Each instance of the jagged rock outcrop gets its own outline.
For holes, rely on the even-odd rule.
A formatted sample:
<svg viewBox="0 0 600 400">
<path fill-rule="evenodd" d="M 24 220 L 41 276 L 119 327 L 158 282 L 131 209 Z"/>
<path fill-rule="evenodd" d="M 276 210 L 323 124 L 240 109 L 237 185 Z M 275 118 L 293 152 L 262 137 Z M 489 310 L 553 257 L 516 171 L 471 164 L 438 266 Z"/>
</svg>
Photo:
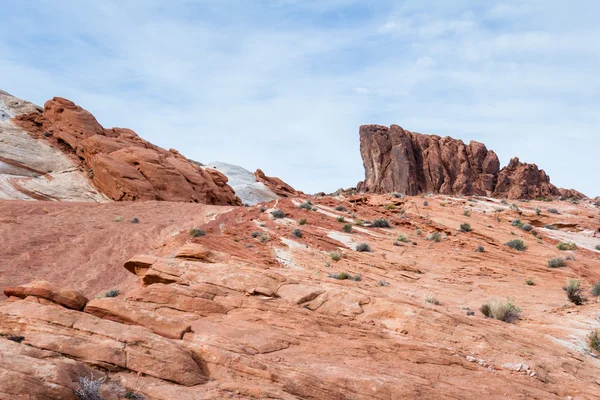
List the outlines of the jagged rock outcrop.
<svg viewBox="0 0 600 400">
<path fill-rule="evenodd" d="M 492 150 L 488 150 L 484 144 L 472 140 L 467 146 L 462 140 L 407 131 L 395 124 L 388 127 L 377 125 L 362 125 L 360 129 L 360 148 L 365 170 L 365 180 L 356 186 L 359 191 L 376 193 L 395 192 L 411 195 L 431 193 L 473 195 L 471 194 L 506 197 L 513 199 L 560 196 L 561 192 L 557 187 L 551 184 L 548 175 L 534 164 L 521 163 L 518 158 L 513 158 L 507 166 L 501 169 L 498 157 Z M 574 191 L 564 191 L 576 197 L 584 197 L 581 193 Z"/>
<path fill-rule="evenodd" d="M 276 177 L 267 177 L 261 169 L 257 169 L 254 174 L 257 180 L 262 183 L 267 187 L 273 192 L 281 197 L 290 197 L 297 196 L 303 194 L 303 193 L 296 190 L 292 187 L 280 179 Z"/>
<path fill-rule="evenodd" d="M 104 129 L 92 114 L 66 99 L 56 97 L 45 103 L 43 110 L 30 107 L 19 113 L 12 113 L 10 122 L 20 131 L 29 134 L 29 147 L 44 147 L 46 152 L 62 160 L 61 171 L 68 170 L 80 181 L 76 185 L 92 193 L 86 197 L 94 202 L 103 199 L 122 200 L 155 200 L 197 202 L 206 204 L 235 205 L 241 204 L 231 187 L 227 186 L 227 178 L 217 171 L 208 172 L 173 149 L 165 150 L 142 139 L 130 129 L 118 128 Z M 24 192 L 31 198 L 61 200 L 66 196 L 54 196 L 55 191 L 39 188 L 35 197 L 18 182 L 12 182 L 13 192 Z M 30 168 L 28 158 L 8 157 L 12 165 L 18 165 L 21 171 Z M 47 174 L 47 170 L 32 167 L 36 176 Z"/>
</svg>

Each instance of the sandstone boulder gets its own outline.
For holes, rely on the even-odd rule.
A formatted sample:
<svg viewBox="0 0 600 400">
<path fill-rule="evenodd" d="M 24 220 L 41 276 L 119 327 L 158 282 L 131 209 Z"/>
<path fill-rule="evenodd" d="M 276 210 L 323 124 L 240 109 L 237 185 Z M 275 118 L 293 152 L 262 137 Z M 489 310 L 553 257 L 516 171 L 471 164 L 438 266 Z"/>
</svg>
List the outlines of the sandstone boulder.
<svg viewBox="0 0 600 400">
<path fill-rule="evenodd" d="M 12 287 L 8 287 L 4 288 L 4 294 L 8 297 L 15 296 L 13 297 L 25 298 L 29 296 L 32 296 L 49 300 L 53 302 L 74 310 L 82 310 L 88 301 L 88 299 L 79 292 L 74 290 L 61 288 L 49 282 L 43 281 L 34 281 L 28 284 Z"/>
</svg>

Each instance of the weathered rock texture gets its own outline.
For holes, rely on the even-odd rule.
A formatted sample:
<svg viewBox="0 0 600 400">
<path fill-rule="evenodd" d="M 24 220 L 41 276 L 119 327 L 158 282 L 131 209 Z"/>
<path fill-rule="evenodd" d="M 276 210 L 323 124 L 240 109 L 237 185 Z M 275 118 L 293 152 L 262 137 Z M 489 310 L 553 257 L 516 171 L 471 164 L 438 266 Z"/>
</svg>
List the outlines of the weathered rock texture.
<svg viewBox="0 0 600 400">
<path fill-rule="evenodd" d="M 227 178 L 217 171 L 207 172 L 195 163 L 185 158 L 175 150 L 165 150 L 142 139 L 130 129 L 118 128 L 104 129 L 90 113 L 66 99 L 56 97 L 45 103 L 43 111 L 37 110 L 16 115 L 12 121 L 16 125 L 31 135 L 36 141 L 60 150 L 67 155 L 80 174 L 91 182 L 100 193 L 113 200 L 157 200 L 195 202 L 207 204 L 230 205 L 241 204 L 231 188 L 227 184 Z"/>
<path fill-rule="evenodd" d="M 357 187 L 359 191 L 380 193 L 389 192 L 398 192 L 410 195 L 424 193 L 493 195 L 512 199 L 561 196 L 559 189 L 550 183 L 549 177 L 534 164 L 521 163 L 517 158 L 513 158 L 508 166 L 501 169 L 498 157 L 492 150 L 488 150 L 484 144 L 472 140 L 467 146 L 463 141 L 447 137 L 410 132 L 397 125 L 388 127 L 377 125 L 362 125 L 360 129 L 360 148 L 365 170 L 365 181 L 359 183 Z M 574 196 L 583 196 L 577 191 L 565 191 Z"/>
</svg>

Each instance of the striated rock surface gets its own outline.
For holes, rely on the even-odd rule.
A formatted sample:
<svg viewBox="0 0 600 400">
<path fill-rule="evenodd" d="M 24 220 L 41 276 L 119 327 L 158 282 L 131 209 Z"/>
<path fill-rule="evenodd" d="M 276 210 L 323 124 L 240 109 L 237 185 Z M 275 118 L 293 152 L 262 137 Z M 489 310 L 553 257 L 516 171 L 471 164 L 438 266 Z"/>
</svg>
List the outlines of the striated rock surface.
<svg viewBox="0 0 600 400">
<path fill-rule="evenodd" d="M 130 129 L 118 128 L 104 129 L 90 113 L 66 99 L 56 97 L 45 103 L 43 111 L 31 106 L 23 107 L 17 112 L 6 113 L 12 118 L 0 133 L 2 136 L 19 133 L 22 144 L 18 146 L 22 154 L 13 154 L 0 161 L 13 167 L 13 174 L 40 176 L 56 170 L 71 172 L 71 184 L 75 189 L 69 188 L 69 182 L 46 184 L 50 189 L 36 185 L 33 191 L 20 181 L 11 180 L 12 190 L 2 188 L 2 180 L 0 180 L 0 194 L 5 198 L 28 198 L 58 200 L 65 199 L 80 200 L 82 196 L 73 196 L 70 192 L 86 192 L 87 200 L 98 201 L 103 199 L 122 200 L 156 200 L 193 202 L 222 205 L 236 205 L 241 204 L 231 187 L 227 185 L 227 177 L 218 173 L 208 173 L 195 163 L 185 158 L 175 150 L 165 150 L 142 139 Z M 37 166 L 31 159 L 43 147 L 41 166 Z M 47 165 L 51 159 L 61 159 L 51 165 Z M 0 163 L 0 172 L 9 168 Z M 7 147 L 16 147 L 17 143 L 8 143 Z M 0 95 L 4 100 L 13 98 L 6 95 Z M 15 106 L 1 108 L 15 111 Z M 29 138 L 24 137 L 23 132 L 27 133 Z"/>
<path fill-rule="evenodd" d="M 555 197 L 561 194 L 560 190 L 550 183 L 549 177 L 534 164 L 521 163 L 516 157 L 508 165 L 501 169 L 498 157 L 492 150 L 488 150 L 484 144 L 472 140 L 468 145 L 456 139 L 407 131 L 395 124 L 388 127 L 377 125 L 362 125 L 360 129 L 360 146 L 365 172 L 365 180 L 357 185 L 358 191 L 380 193 L 398 192 L 409 195 L 424 193 L 458 194 L 465 195 L 490 195 L 514 199 L 542 197 Z M 569 191 L 573 196 L 580 198 L 586 197 L 579 192 Z"/>
<path fill-rule="evenodd" d="M 34 282 L 14 287 L 8 287 L 4 288 L 4 294 L 9 297 L 16 297 L 25 299 L 29 296 L 45 299 L 68 308 L 76 310 L 82 310 L 85 306 L 88 300 L 84 295 L 77 291 L 61 288 L 47 281 L 32 281 Z"/>
</svg>

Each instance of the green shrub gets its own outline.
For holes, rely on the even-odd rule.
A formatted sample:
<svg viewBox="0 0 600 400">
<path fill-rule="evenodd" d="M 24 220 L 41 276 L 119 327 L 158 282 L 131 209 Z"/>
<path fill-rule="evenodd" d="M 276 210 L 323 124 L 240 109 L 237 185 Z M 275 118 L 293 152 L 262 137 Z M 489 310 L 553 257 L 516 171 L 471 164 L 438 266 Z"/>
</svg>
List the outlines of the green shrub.
<svg viewBox="0 0 600 400">
<path fill-rule="evenodd" d="M 430 206 L 429 205 L 428 201 L 424 201 L 423 204 L 423 206 L 428 207 L 426 206 Z"/>
<path fill-rule="evenodd" d="M 595 297 L 599 297 L 600 295 L 600 282 L 598 282 L 594 284 L 591 289 L 591 295 Z"/>
<path fill-rule="evenodd" d="M 474 251 L 479 252 L 481 253 L 485 251 L 484 246 L 480 246 L 482 245 L 478 246 L 476 250 Z"/>
<path fill-rule="evenodd" d="M 336 218 L 338 222 L 344 223 L 345 221 L 344 217 L 342 216 Z"/>
<path fill-rule="evenodd" d="M 518 219 L 511 221 L 511 224 L 512 226 L 521 227 L 523 226 L 523 224 L 520 219 Z"/>
<path fill-rule="evenodd" d="M 389 222 L 385 219 L 375 219 L 373 222 L 372 226 L 374 227 L 385 228 L 389 228 L 390 226 Z"/>
<path fill-rule="evenodd" d="M 296 237 L 297 238 L 302 238 L 302 234 L 303 235 L 301 230 L 297 228 L 292 231 L 292 235 Z"/>
<path fill-rule="evenodd" d="M 566 263 L 564 259 L 559 257 L 549 259 L 547 263 L 549 268 L 554 268 L 565 267 L 566 265 Z"/>
<path fill-rule="evenodd" d="M 129 222 L 136 224 L 140 222 L 139 218 L 135 217 Z"/>
<path fill-rule="evenodd" d="M 525 280 L 526 285 L 533 286 L 535 285 L 534 280 L 531 278 L 529 278 Z"/>
<path fill-rule="evenodd" d="M 299 207 L 299 209 L 304 209 L 309 211 L 312 210 L 312 205 L 308 202 L 306 202 L 302 204 Z"/>
<path fill-rule="evenodd" d="M 396 209 L 396 205 L 394 204 L 387 204 L 383 206 L 386 210 L 394 210 Z"/>
<path fill-rule="evenodd" d="M 501 200 L 501 203 L 505 205 L 508 205 L 509 204 L 507 200 L 506 199 L 502 199 L 504 200 Z"/>
<path fill-rule="evenodd" d="M 121 216 L 116 216 L 114 219 L 115 222 L 121 222 L 124 218 Z"/>
<path fill-rule="evenodd" d="M 267 209 L 266 207 L 262 206 L 261 205 L 258 209 L 258 210 L 260 213 L 264 213 Z"/>
<path fill-rule="evenodd" d="M 118 296 L 120 292 L 119 291 L 118 289 L 112 289 L 106 292 L 105 291 L 104 297 L 113 298 Z"/>
<path fill-rule="evenodd" d="M 595 250 L 596 250 L 600 251 L 600 244 L 595 246 Z"/>
<path fill-rule="evenodd" d="M 342 212 L 348 211 L 347 210 L 344 206 L 340 205 L 339 205 L 335 207 L 335 211 Z"/>
<path fill-rule="evenodd" d="M 465 232 L 471 232 L 472 230 L 472 229 L 469 223 L 464 223 L 460 225 L 460 231 Z"/>
<path fill-rule="evenodd" d="M 524 231 L 529 232 L 533 230 L 533 226 L 529 224 L 525 224 L 521 226 L 521 229 Z"/>
<path fill-rule="evenodd" d="M 343 225 L 342 230 L 347 233 L 351 233 L 353 230 L 352 224 L 348 223 L 347 223 Z"/>
<path fill-rule="evenodd" d="M 286 217 L 286 215 L 284 211 L 282 210 L 277 209 L 277 210 L 272 211 L 271 214 L 274 219 L 281 219 Z"/>
<path fill-rule="evenodd" d="M 557 209 L 553 208 L 549 208 L 547 211 L 550 213 L 557 214 L 559 214 L 559 211 Z"/>
<path fill-rule="evenodd" d="M 510 299 L 506 299 L 508 300 L 505 302 L 493 300 L 485 304 L 480 307 L 480 311 L 488 318 L 493 318 L 502 321 L 507 322 L 511 322 L 519 318 L 519 314 L 522 310 L 514 304 Z"/>
<path fill-rule="evenodd" d="M 588 337 L 588 339 L 589 345 L 591 349 L 597 352 L 600 352 L 600 339 L 598 335 L 598 331 L 597 330 L 593 330 Z"/>
<path fill-rule="evenodd" d="M 535 208 L 535 212 L 537 216 L 541 215 L 541 211 L 542 212 L 539 208 Z"/>
<path fill-rule="evenodd" d="M 422 230 L 418 228 L 415 230 L 415 234 L 418 236 L 422 236 L 423 234 Z"/>
<path fill-rule="evenodd" d="M 566 285 L 562 288 L 566 293 L 569 300 L 576 305 L 582 305 L 585 300 L 582 293 L 581 286 L 581 282 L 577 279 L 568 279 Z"/>
<path fill-rule="evenodd" d="M 428 237 L 428 240 L 433 241 L 437 243 L 441 241 L 442 239 L 441 233 L 435 232 Z"/>
<path fill-rule="evenodd" d="M 361 276 L 358 274 L 353 276 L 350 274 L 346 272 L 342 272 L 340 273 L 336 273 L 328 275 L 328 277 L 339 280 L 348 280 L 348 279 L 356 281 L 361 281 Z"/>
<path fill-rule="evenodd" d="M 399 241 L 404 243 L 408 243 L 409 241 L 405 234 L 399 234 L 398 238 L 396 239 Z"/>
<path fill-rule="evenodd" d="M 510 206 L 510 208 L 518 211 L 519 209 L 518 205 L 516 203 L 512 203 Z"/>
<path fill-rule="evenodd" d="M 560 242 L 557 244 L 557 248 L 562 251 L 572 250 L 576 250 L 577 249 L 577 245 L 575 243 L 571 242 Z"/>
<path fill-rule="evenodd" d="M 430 295 L 426 297 L 425 298 L 425 302 L 431 304 L 435 305 L 439 305 L 440 303 L 436 298 Z"/>
<path fill-rule="evenodd" d="M 370 252 L 371 250 L 370 246 L 366 243 L 361 243 L 356 246 L 356 251 L 359 252 Z"/>
<path fill-rule="evenodd" d="M 190 236 L 195 237 L 201 237 L 206 235 L 205 231 L 201 229 L 197 228 L 191 228 L 189 232 Z"/>
<path fill-rule="evenodd" d="M 464 210 L 463 213 L 464 216 L 470 217 L 471 215 L 470 211 L 468 210 Z"/>
<path fill-rule="evenodd" d="M 507 246 L 511 248 L 515 249 L 519 251 L 523 251 L 527 248 L 522 239 L 514 239 L 506 243 Z"/>
<path fill-rule="evenodd" d="M 364 226 L 364 222 L 361 220 L 356 220 L 355 223 L 358 226 Z"/>
<path fill-rule="evenodd" d="M 262 233 L 259 238 L 259 241 L 260 239 L 261 243 L 265 243 L 270 239 L 269 235 L 268 235 L 264 233 Z"/>
<path fill-rule="evenodd" d="M 301 218 L 298 220 L 298 224 L 301 225 L 301 226 L 306 224 L 307 223 L 307 219 L 305 218 Z"/>
<path fill-rule="evenodd" d="M 337 261 L 339 261 L 342 257 L 342 255 L 340 253 L 336 252 L 329 253 L 329 254 L 332 260 Z"/>
<path fill-rule="evenodd" d="M 389 285 L 389 282 L 382 280 L 381 280 L 377 282 L 377 285 L 380 286 L 384 286 L 384 287 Z"/>
<path fill-rule="evenodd" d="M 543 227 L 550 230 L 557 230 L 557 229 L 554 225 L 548 224 L 547 224 Z"/>
</svg>

